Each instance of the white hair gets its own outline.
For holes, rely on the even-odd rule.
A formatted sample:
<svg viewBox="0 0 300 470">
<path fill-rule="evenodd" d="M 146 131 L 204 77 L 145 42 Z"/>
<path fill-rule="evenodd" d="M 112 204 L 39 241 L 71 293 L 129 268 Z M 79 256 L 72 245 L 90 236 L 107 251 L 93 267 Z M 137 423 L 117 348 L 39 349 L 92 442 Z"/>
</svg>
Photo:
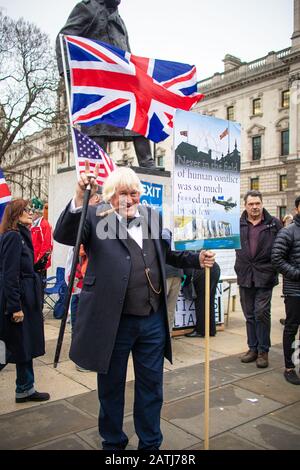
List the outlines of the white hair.
<svg viewBox="0 0 300 470">
<path fill-rule="evenodd" d="M 136 173 L 131 169 L 127 167 L 120 167 L 113 171 L 106 179 L 103 185 L 103 199 L 105 202 L 109 202 L 116 192 L 119 187 L 123 187 L 135 190 L 142 194 L 144 190 L 142 185 Z"/>
</svg>

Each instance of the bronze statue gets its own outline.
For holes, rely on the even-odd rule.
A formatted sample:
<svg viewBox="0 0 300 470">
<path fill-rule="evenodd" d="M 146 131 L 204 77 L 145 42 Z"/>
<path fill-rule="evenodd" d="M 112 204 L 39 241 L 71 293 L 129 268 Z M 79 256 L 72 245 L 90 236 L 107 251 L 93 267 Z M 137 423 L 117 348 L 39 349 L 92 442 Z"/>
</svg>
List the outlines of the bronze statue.
<svg viewBox="0 0 300 470">
<path fill-rule="evenodd" d="M 75 35 L 83 37 L 102 41 L 116 46 L 124 50 L 130 51 L 127 29 L 118 11 L 118 6 L 122 0 L 83 0 L 73 8 L 64 27 L 61 29 L 59 34 L 69 35 Z M 100 145 L 105 151 L 107 148 L 107 143 L 111 141 L 133 141 L 139 164 L 142 167 L 151 168 L 155 167 L 155 163 L 151 154 L 151 150 L 149 140 L 133 131 L 115 127 L 108 124 L 100 124 L 93 126 L 81 126 L 84 133 L 88 135 Z M 63 75 L 63 70 L 59 36 L 56 41 L 56 51 L 59 73 Z"/>
</svg>

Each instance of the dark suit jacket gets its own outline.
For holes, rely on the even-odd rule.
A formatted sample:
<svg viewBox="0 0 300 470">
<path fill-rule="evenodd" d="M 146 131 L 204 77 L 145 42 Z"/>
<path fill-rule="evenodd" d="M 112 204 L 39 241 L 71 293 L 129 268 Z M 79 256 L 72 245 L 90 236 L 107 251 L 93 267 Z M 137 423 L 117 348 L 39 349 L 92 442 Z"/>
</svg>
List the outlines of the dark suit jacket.
<svg viewBox="0 0 300 470">
<path fill-rule="evenodd" d="M 71 344 L 70 357 L 79 366 L 102 373 L 107 373 L 123 308 L 131 267 L 131 260 L 125 241 L 127 234 L 127 229 L 121 225 L 114 213 L 104 218 L 99 217 L 98 214 L 110 207 L 104 203 L 96 207 L 89 207 L 82 240 L 89 260 L 82 291 L 80 296 L 79 309 Z M 163 291 L 166 331 L 166 339 L 165 356 L 171 361 L 171 349 L 166 306 L 166 287 L 165 262 L 177 267 L 190 267 L 199 268 L 199 255 L 195 253 L 171 251 L 167 244 L 162 240 L 161 220 L 157 212 L 144 206 L 139 206 L 139 212 L 146 220 L 151 230 L 151 236 L 154 241 L 164 286 Z M 68 245 L 75 245 L 77 232 L 81 213 L 71 213 L 68 205 L 58 220 L 54 233 L 54 239 L 58 242 Z"/>
</svg>

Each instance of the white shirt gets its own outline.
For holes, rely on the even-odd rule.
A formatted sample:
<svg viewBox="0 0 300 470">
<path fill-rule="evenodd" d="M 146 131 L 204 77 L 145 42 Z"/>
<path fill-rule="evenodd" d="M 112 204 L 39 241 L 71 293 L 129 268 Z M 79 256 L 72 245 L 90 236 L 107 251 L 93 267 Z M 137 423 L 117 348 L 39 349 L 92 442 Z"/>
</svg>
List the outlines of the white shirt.
<svg viewBox="0 0 300 470">
<path fill-rule="evenodd" d="M 134 225 L 128 229 L 125 225 L 125 227 L 129 234 L 132 239 L 138 244 L 141 249 L 143 248 L 143 233 L 141 225 L 138 226 Z M 82 208 L 83 207 L 76 207 L 75 204 L 75 198 L 73 198 L 71 202 L 70 209 L 69 209 L 71 213 L 81 212 Z M 116 215 L 119 221 L 123 220 L 121 215 L 116 212 Z M 139 217 L 139 211 L 137 210 L 134 216 L 135 217 Z"/>
</svg>

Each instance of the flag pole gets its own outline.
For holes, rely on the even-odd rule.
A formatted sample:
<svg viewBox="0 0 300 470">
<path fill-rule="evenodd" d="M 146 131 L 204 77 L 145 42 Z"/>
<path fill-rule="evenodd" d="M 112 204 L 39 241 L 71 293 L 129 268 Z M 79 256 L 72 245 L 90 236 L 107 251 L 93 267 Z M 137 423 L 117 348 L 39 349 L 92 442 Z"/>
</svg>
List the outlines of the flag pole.
<svg viewBox="0 0 300 470">
<path fill-rule="evenodd" d="M 71 101 L 70 94 L 70 88 L 69 90 L 70 83 L 68 79 L 67 69 L 66 65 L 66 61 L 64 45 L 64 36 L 65 35 L 61 34 L 59 36 L 61 52 L 62 62 L 63 66 L 64 78 L 66 94 L 68 110 L 69 115 L 70 127 L 72 124 Z"/>
<path fill-rule="evenodd" d="M 68 75 L 67 71 L 66 60 L 64 45 L 64 35 L 60 33 L 59 37 L 60 43 L 61 53 L 63 68 L 65 86 L 67 105 L 68 109 L 69 121 L 69 128 L 70 130 L 73 147 L 73 151 L 75 152 L 76 147 L 75 140 L 72 123 L 71 99 L 70 94 L 70 84 L 71 76 L 68 80 Z"/>
<path fill-rule="evenodd" d="M 230 154 L 230 122 L 228 119 L 228 154 Z"/>
<path fill-rule="evenodd" d="M 209 410 L 210 376 L 210 343 L 209 345 L 210 339 L 210 268 L 205 267 L 205 385 L 204 408 L 204 450 L 209 450 Z"/>
<path fill-rule="evenodd" d="M 83 203 L 79 225 L 73 257 L 72 264 L 66 297 L 64 301 L 64 307 L 56 348 L 53 367 L 57 368 L 60 356 L 62 346 L 71 297 L 72 295 L 73 285 L 75 277 L 77 264 L 78 264 L 79 254 L 82 237 L 91 191 L 91 186 L 89 183 L 85 190 Z M 60 44 L 61 48 L 66 90 L 67 102 L 69 111 L 70 127 L 71 127 L 72 119 L 70 104 L 69 85 L 67 77 L 66 63 L 65 59 L 63 43 L 63 35 L 60 35 Z M 74 149 L 76 148 L 74 141 L 74 134 L 71 128 L 72 139 Z M 89 175 L 87 176 L 91 177 L 94 175 Z"/>
<path fill-rule="evenodd" d="M 91 186 L 89 183 L 86 189 L 85 188 L 82 210 L 80 220 L 73 257 L 71 270 L 70 277 L 68 284 L 67 294 L 64 303 L 64 308 L 60 328 L 55 354 L 54 363 L 54 368 L 56 368 L 59 361 L 64 335 L 65 329 L 69 308 L 73 287 L 79 256 L 80 246 L 82 241 L 82 237 L 86 216 L 90 197 L 91 191 Z"/>
</svg>

